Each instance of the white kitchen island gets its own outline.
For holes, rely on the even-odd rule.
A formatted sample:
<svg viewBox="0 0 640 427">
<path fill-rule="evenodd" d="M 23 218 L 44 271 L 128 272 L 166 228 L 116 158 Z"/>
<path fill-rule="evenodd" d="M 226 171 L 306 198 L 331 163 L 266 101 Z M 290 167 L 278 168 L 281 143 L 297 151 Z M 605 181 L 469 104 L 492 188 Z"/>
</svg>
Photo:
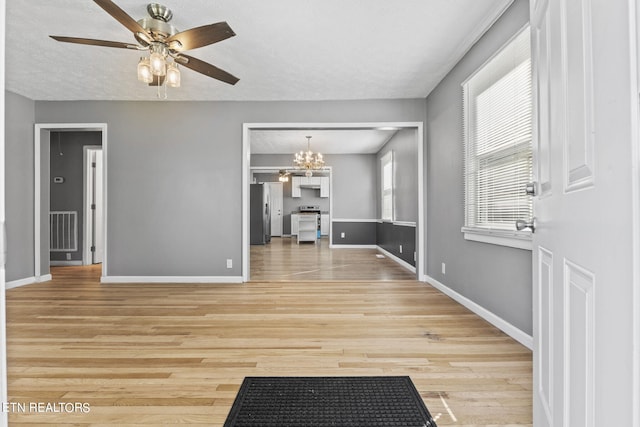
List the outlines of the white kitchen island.
<svg viewBox="0 0 640 427">
<path fill-rule="evenodd" d="M 318 215 L 314 213 L 302 213 L 298 215 L 298 224 L 297 243 L 304 242 L 312 242 L 316 243 L 317 239 Z"/>
</svg>

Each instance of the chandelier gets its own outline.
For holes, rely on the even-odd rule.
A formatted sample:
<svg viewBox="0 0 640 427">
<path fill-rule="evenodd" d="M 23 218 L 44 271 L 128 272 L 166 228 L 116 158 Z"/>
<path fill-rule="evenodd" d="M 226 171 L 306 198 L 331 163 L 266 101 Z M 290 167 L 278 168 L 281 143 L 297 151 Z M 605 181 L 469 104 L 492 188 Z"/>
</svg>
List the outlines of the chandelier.
<svg viewBox="0 0 640 427">
<path fill-rule="evenodd" d="M 323 157 L 321 153 L 313 153 L 310 148 L 310 142 L 311 136 L 306 136 L 307 140 L 307 151 L 302 151 L 295 153 L 294 158 L 294 164 L 296 168 L 300 169 L 305 170 L 305 176 L 310 178 L 313 174 L 312 170 L 318 170 L 324 168 L 324 162 Z"/>
</svg>

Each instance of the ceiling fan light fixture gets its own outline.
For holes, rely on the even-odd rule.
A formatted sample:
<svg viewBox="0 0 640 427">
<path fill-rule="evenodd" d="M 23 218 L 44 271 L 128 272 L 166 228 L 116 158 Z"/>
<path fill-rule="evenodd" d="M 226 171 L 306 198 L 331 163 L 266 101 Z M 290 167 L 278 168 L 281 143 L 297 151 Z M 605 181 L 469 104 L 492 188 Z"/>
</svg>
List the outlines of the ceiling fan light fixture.
<svg viewBox="0 0 640 427">
<path fill-rule="evenodd" d="M 181 78 L 180 71 L 177 64 L 174 61 L 167 66 L 166 84 L 171 87 L 176 88 L 180 87 L 181 82 Z"/>
<path fill-rule="evenodd" d="M 157 3 L 148 4 L 147 9 L 149 16 L 136 21 L 111 0 L 94 0 L 102 9 L 131 31 L 138 44 L 95 39 L 50 35 L 52 39 L 60 42 L 144 51 L 148 51 L 148 56 L 141 58 L 137 65 L 137 80 L 157 88 L 158 98 L 166 99 L 167 87 L 181 87 L 181 72 L 178 67 L 178 63 L 195 72 L 234 86 L 240 80 L 229 73 L 202 60 L 182 54 L 182 52 L 210 45 L 235 36 L 233 31 L 225 21 L 179 31 L 171 22 L 173 15 L 172 11 L 165 6 Z M 164 98 L 160 92 L 160 87 L 164 87 Z"/>
<path fill-rule="evenodd" d="M 154 75 L 158 76 L 162 76 L 166 75 L 166 63 L 165 56 L 161 53 L 157 52 L 153 52 L 149 57 L 150 61 L 151 70 Z"/>
<path fill-rule="evenodd" d="M 137 72 L 138 80 L 144 83 L 151 83 L 153 80 L 153 75 L 151 69 L 150 62 L 149 58 L 141 57 L 137 67 Z"/>
</svg>

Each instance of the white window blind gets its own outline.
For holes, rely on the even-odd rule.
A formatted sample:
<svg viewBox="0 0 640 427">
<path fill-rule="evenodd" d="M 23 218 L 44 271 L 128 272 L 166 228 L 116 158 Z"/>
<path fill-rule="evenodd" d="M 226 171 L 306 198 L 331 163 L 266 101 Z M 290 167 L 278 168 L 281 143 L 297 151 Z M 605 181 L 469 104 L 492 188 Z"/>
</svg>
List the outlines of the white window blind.
<svg viewBox="0 0 640 427">
<path fill-rule="evenodd" d="M 533 215 L 532 198 L 524 193 L 525 185 L 532 180 L 532 87 L 529 28 L 527 27 L 463 84 L 465 149 L 465 227 L 486 230 L 515 230 L 515 221 L 519 219 L 530 220 Z"/>
<path fill-rule="evenodd" d="M 393 150 L 381 157 L 382 195 L 382 219 L 392 221 L 393 219 Z"/>
</svg>

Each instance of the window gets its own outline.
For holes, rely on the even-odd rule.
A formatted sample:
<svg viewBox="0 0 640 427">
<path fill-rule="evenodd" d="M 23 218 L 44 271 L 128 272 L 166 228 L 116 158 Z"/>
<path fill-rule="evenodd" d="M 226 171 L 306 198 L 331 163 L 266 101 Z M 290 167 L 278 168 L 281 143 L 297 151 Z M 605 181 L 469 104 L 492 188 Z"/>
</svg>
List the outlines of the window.
<svg viewBox="0 0 640 427">
<path fill-rule="evenodd" d="M 390 151 L 381 157 L 382 197 L 381 196 L 382 204 L 382 220 L 393 221 L 393 167 L 393 151 Z"/>
<path fill-rule="evenodd" d="M 525 185 L 532 180 L 532 89 L 529 27 L 518 34 L 492 58 L 463 83 L 465 150 L 464 168 L 465 180 L 465 238 L 530 249 L 530 232 L 516 232 L 515 221 L 519 219 L 529 220 L 533 217 L 532 198 L 524 193 Z"/>
</svg>

